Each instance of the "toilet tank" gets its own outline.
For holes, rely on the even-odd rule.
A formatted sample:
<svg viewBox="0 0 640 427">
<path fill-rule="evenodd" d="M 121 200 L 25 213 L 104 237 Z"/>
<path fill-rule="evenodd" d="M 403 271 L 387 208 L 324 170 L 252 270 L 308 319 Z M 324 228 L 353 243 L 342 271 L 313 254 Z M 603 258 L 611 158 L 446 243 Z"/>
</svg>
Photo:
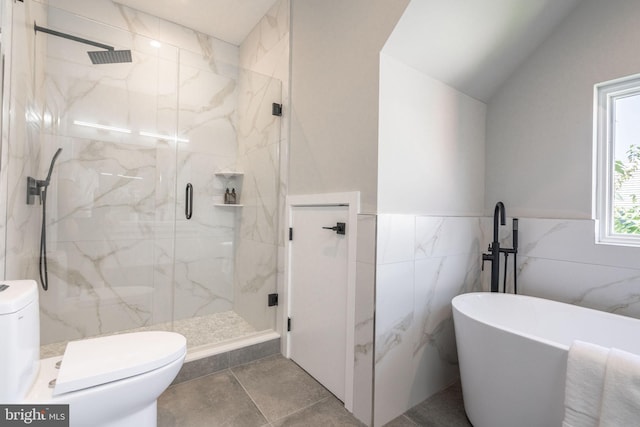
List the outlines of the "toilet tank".
<svg viewBox="0 0 640 427">
<path fill-rule="evenodd" d="M 29 390 L 37 375 L 39 363 L 39 317 L 38 288 L 36 282 L 32 280 L 18 280 L 14 281 L 0 281 L 0 335 L 2 342 L 2 349 L 0 349 L 0 403 L 11 403 L 20 402 Z"/>
</svg>

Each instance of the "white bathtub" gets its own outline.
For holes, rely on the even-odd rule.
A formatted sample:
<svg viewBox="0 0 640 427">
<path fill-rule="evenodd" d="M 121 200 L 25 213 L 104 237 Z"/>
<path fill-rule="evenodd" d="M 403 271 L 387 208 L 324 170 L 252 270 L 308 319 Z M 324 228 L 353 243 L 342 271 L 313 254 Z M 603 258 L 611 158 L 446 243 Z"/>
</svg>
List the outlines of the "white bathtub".
<svg viewBox="0 0 640 427">
<path fill-rule="evenodd" d="M 528 296 L 496 293 L 471 293 L 457 296 L 452 301 L 465 410 L 474 427 L 560 427 L 564 414 L 564 390 L 568 349 L 576 339 L 640 354 L 640 320 L 581 307 Z"/>
</svg>

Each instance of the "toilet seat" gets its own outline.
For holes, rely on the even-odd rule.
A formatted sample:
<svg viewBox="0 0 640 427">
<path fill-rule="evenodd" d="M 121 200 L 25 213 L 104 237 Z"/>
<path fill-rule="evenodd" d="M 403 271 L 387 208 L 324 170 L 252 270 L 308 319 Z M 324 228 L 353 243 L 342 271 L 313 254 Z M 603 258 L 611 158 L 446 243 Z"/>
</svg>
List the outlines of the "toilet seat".
<svg viewBox="0 0 640 427">
<path fill-rule="evenodd" d="M 172 332 L 153 331 L 122 334 L 104 337 L 68 342 L 53 392 L 54 396 L 95 386 L 145 373 L 157 369 L 170 363 L 183 356 L 186 351 L 186 340 L 182 335 Z"/>
</svg>

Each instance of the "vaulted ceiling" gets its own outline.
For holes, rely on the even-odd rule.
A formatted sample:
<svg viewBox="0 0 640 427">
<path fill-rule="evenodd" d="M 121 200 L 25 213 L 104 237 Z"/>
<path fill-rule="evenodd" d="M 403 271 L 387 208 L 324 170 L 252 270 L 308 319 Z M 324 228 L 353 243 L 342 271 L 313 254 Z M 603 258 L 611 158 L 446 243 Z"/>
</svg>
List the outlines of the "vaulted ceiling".
<svg viewBox="0 0 640 427">
<path fill-rule="evenodd" d="M 486 102 L 511 73 L 537 48 L 578 4 L 580 0 L 413 0 L 408 6 L 383 51 L 404 63 L 475 98 Z"/>
</svg>

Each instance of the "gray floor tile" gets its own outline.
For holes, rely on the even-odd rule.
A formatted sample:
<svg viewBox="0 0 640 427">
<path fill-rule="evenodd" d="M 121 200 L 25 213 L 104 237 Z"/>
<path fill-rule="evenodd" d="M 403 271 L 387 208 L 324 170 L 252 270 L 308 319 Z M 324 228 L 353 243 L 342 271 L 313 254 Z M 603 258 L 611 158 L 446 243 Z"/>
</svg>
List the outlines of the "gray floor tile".
<svg viewBox="0 0 640 427">
<path fill-rule="evenodd" d="M 261 426 L 267 424 L 266 420 L 230 371 L 226 370 L 221 372 L 171 386 L 160 397 L 158 401 L 158 427 L 208 427 L 223 426 L 234 427 Z"/>
<path fill-rule="evenodd" d="M 345 426 L 364 427 L 365 425 L 359 421 L 345 409 L 343 403 L 332 395 L 324 400 L 273 423 L 272 427 L 322 427 Z"/>
<path fill-rule="evenodd" d="M 403 414 L 395 419 L 384 425 L 384 427 L 415 427 L 419 425 L 412 421 Z"/>
<path fill-rule="evenodd" d="M 198 427 L 202 426 L 257 427 L 269 426 L 278 427 L 301 426 L 307 427 L 356 426 L 364 425 L 346 411 L 343 404 L 292 361 L 278 355 L 171 386 L 163 393 L 158 401 L 158 427 Z M 435 395 L 388 423 L 385 427 L 470 427 L 464 411 L 460 384 L 458 383 Z"/>
<path fill-rule="evenodd" d="M 231 370 L 261 411 L 269 421 L 275 421 L 316 403 L 332 395 L 314 379 L 294 363 L 280 355 L 278 355 L 233 368 Z"/>
<path fill-rule="evenodd" d="M 417 405 L 405 413 L 406 416 L 420 426 L 429 427 L 471 427 L 464 410 L 461 385 L 457 383 Z"/>
</svg>

